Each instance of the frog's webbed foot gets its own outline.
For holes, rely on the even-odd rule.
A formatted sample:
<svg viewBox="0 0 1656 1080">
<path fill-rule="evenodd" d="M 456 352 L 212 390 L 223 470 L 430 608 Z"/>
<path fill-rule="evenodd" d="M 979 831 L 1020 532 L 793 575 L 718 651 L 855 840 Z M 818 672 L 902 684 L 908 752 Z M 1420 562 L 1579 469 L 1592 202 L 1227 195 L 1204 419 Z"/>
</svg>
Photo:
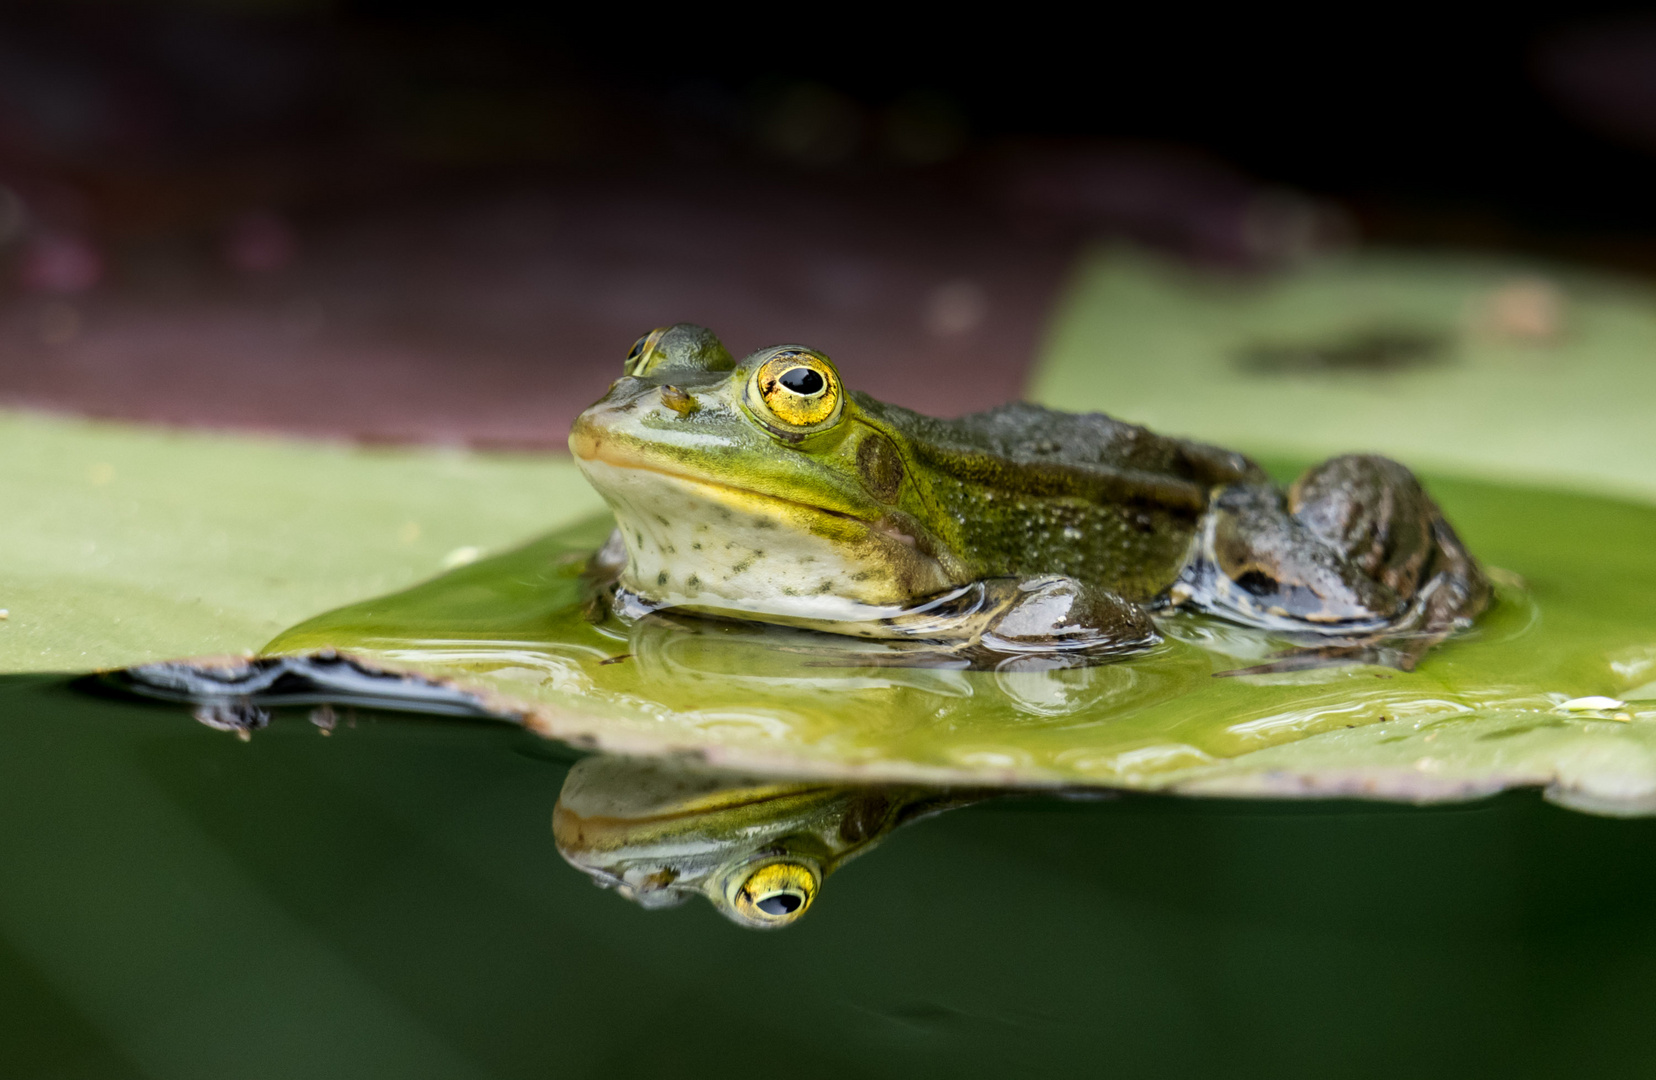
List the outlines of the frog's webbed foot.
<svg viewBox="0 0 1656 1080">
<path fill-rule="evenodd" d="M 1148 648 L 1160 640 L 1148 610 L 1107 590 L 1063 576 L 1046 576 L 1017 582 L 1015 589 L 973 643 L 973 650 L 998 656 L 1038 653 L 1076 654 L 1099 661 Z"/>
<path fill-rule="evenodd" d="M 878 651 L 872 648 L 841 650 L 833 659 L 819 658 L 813 664 L 845 666 L 994 668 L 1011 658 L 1034 655 L 1063 656 L 1070 665 L 1102 664 L 1156 645 L 1161 640 L 1147 609 L 1101 588 L 1060 575 L 1028 579 L 998 578 L 979 582 L 940 601 L 919 605 L 913 614 L 891 621 L 908 639 L 886 640 Z"/>
<path fill-rule="evenodd" d="M 1410 670 L 1430 647 L 1467 624 L 1487 606 L 1491 592 L 1486 578 L 1410 471 L 1381 456 L 1356 455 L 1332 459 L 1306 473 L 1284 494 L 1267 484 L 1238 484 L 1220 490 L 1204 520 L 1196 554 L 1170 592 L 1170 600 L 1243 624 L 1322 640 L 1248 672 L 1359 662 Z"/>
</svg>

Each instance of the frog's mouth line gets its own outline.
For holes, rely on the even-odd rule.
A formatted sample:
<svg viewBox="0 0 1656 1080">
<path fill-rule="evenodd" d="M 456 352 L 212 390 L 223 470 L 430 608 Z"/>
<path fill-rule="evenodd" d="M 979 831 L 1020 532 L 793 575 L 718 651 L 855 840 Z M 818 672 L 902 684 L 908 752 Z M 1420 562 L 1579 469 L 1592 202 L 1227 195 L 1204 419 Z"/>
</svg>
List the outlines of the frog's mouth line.
<svg viewBox="0 0 1656 1080">
<path fill-rule="evenodd" d="M 810 513 L 818 514 L 856 523 L 913 547 L 916 543 L 912 538 L 877 521 L 871 521 L 847 512 L 829 509 L 825 507 L 664 468 L 617 451 L 611 444 L 588 436 L 577 440 L 572 437 L 571 444 L 576 456 L 582 460 L 599 462 L 610 467 L 654 474 L 682 483 L 731 493 L 747 500 L 764 500 L 789 506 Z"/>
</svg>

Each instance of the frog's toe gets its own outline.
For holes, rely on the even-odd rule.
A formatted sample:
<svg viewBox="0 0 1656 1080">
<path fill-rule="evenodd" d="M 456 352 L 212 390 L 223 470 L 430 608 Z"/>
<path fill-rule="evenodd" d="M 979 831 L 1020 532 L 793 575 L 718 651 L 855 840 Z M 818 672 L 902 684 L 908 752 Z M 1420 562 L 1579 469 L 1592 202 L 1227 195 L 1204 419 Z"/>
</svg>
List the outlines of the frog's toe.
<svg viewBox="0 0 1656 1080">
<path fill-rule="evenodd" d="M 1046 576 L 1022 582 L 1014 600 L 981 637 L 982 646 L 996 652 L 1035 652 L 1080 650 L 1112 654 L 1146 648 L 1160 640 L 1147 610 L 1109 591 L 1063 576 Z"/>
</svg>

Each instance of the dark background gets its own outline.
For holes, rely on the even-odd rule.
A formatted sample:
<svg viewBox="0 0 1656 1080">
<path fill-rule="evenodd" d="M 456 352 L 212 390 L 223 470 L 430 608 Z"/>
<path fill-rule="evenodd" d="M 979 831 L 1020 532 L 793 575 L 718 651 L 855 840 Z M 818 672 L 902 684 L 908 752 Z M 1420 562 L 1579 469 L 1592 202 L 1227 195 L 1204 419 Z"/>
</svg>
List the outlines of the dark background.
<svg viewBox="0 0 1656 1080">
<path fill-rule="evenodd" d="M 1086 241 L 1119 238 L 1231 272 L 1265 272 L 1356 243 L 1510 250 L 1647 272 L 1656 257 L 1656 18 L 1625 9 L 1556 6 L 1483 12 L 1360 6 L 1296 16 L 1159 7 L 973 14 L 780 8 L 742 19 L 586 5 L 578 11 L 500 4 L 273 3 L 8 4 L 0 25 L 0 402 L 148 420 L 390 440 L 554 447 L 639 333 L 679 318 L 713 325 L 738 352 L 789 339 L 828 349 L 853 383 L 891 400 L 950 414 L 1016 397 L 1072 258 Z"/>
</svg>

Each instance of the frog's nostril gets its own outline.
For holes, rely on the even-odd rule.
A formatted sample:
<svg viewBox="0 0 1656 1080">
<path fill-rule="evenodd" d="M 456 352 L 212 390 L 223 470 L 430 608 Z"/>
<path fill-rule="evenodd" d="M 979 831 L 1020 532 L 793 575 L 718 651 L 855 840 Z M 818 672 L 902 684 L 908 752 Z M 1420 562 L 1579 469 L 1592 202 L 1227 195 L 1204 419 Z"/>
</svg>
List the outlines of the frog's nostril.
<svg viewBox="0 0 1656 1080">
<path fill-rule="evenodd" d="M 1249 593 L 1257 597 L 1263 597 L 1273 594 L 1279 590 L 1281 584 L 1269 575 L 1259 569 L 1251 569 L 1234 578 L 1236 584 Z"/>
<path fill-rule="evenodd" d="M 660 395 L 663 405 L 681 416 L 687 416 L 696 410 L 697 404 L 695 400 L 689 393 L 678 387 L 670 385 L 664 385 L 661 389 Z"/>
</svg>

